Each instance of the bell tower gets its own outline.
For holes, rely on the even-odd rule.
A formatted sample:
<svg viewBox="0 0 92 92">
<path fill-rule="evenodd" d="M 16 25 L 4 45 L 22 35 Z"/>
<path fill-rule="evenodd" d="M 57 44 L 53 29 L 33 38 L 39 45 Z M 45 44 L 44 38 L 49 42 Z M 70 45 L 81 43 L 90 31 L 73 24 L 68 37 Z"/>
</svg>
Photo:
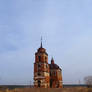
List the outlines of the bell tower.
<svg viewBox="0 0 92 92">
<path fill-rule="evenodd" d="M 41 40 L 41 44 L 40 49 L 39 47 L 36 53 L 35 52 L 35 57 L 34 70 L 34 87 L 47 88 L 51 87 L 50 86 L 50 79 L 49 70 L 50 72 L 49 68 L 48 59 L 48 55 L 45 48 L 43 48 L 42 43 L 42 38 Z"/>
</svg>

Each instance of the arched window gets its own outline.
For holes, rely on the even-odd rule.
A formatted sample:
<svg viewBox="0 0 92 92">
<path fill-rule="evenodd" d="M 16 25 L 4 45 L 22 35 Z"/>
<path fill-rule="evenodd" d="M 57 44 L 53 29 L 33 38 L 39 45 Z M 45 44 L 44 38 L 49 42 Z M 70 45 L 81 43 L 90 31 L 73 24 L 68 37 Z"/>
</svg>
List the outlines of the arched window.
<svg viewBox="0 0 92 92">
<path fill-rule="evenodd" d="M 47 57 L 45 57 L 45 62 L 47 62 Z"/>
<path fill-rule="evenodd" d="M 41 68 L 41 64 L 39 62 L 38 67 L 38 72 Z"/>
<path fill-rule="evenodd" d="M 54 70 L 54 76 L 56 76 L 56 72 Z"/>
<path fill-rule="evenodd" d="M 39 71 L 38 74 L 39 77 L 41 75 Z"/>
<path fill-rule="evenodd" d="M 46 64 L 46 68 L 48 68 L 48 64 Z"/>
<path fill-rule="evenodd" d="M 51 70 L 50 72 L 50 76 L 52 76 Z"/>
<path fill-rule="evenodd" d="M 40 66 L 42 65 L 38 64 L 38 68 L 42 67 Z"/>
<path fill-rule="evenodd" d="M 41 56 L 38 56 L 39 60 L 40 62 L 41 60 Z"/>
</svg>

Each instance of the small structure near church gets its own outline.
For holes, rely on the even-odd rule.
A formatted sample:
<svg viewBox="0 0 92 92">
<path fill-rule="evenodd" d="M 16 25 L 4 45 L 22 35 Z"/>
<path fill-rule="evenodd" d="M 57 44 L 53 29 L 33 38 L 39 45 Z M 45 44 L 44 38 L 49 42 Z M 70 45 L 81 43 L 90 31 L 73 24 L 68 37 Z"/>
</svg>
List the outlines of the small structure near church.
<svg viewBox="0 0 92 92">
<path fill-rule="evenodd" d="M 58 65 L 54 63 L 54 59 L 52 57 L 51 62 L 51 64 L 48 63 L 48 55 L 45 48 L 42 47 L 42 43 L 41 41 L 41 46 L 40 47 L 35 54 L 35 58 L 34 69 L 34 87 L 39 88 L 37 87 L 44 88 L 62 88 L 63 84 L 62 86 L 62 70 Z"/>
</svg>

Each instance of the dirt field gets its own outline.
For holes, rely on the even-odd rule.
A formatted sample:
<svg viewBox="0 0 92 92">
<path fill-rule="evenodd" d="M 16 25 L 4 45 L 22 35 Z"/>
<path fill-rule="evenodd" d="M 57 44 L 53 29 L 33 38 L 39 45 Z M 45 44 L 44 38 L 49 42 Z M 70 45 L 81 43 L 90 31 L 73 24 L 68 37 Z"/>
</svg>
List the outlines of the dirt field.
<svg viewBox="0 0 92 92">
<path fill-rule="evenodd" d="M 58 89 L 54 88 L 56 89 L 51 88 L 53 89 L 49 88 L 45 89 L 46 88 L 20 88 L 16 89 L 18 88 L 11 90 L 7 90 L 9 89 L 3 90 L 5 89 L 1 90 L 0 91 L 1 92 L 92 92 L 92 88 L 85 88 L 79 87 L 81 88 L 78 87 L 74 88 L 64 88 L 60 89 L 62 88 Z"/>
</svg>

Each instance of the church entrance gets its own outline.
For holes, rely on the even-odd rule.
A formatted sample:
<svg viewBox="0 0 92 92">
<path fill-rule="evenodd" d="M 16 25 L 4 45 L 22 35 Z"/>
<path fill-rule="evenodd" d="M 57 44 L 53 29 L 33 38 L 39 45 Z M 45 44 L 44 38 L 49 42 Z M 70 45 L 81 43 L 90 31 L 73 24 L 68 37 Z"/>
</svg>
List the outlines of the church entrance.
<svg viewBox="0 0 92 92">
<path fill-rule="evenodd" d="M 38 81 L 38 87 L 42 86 L 41 85 L 41 81 L 39 79 Z"/>
</svg>

